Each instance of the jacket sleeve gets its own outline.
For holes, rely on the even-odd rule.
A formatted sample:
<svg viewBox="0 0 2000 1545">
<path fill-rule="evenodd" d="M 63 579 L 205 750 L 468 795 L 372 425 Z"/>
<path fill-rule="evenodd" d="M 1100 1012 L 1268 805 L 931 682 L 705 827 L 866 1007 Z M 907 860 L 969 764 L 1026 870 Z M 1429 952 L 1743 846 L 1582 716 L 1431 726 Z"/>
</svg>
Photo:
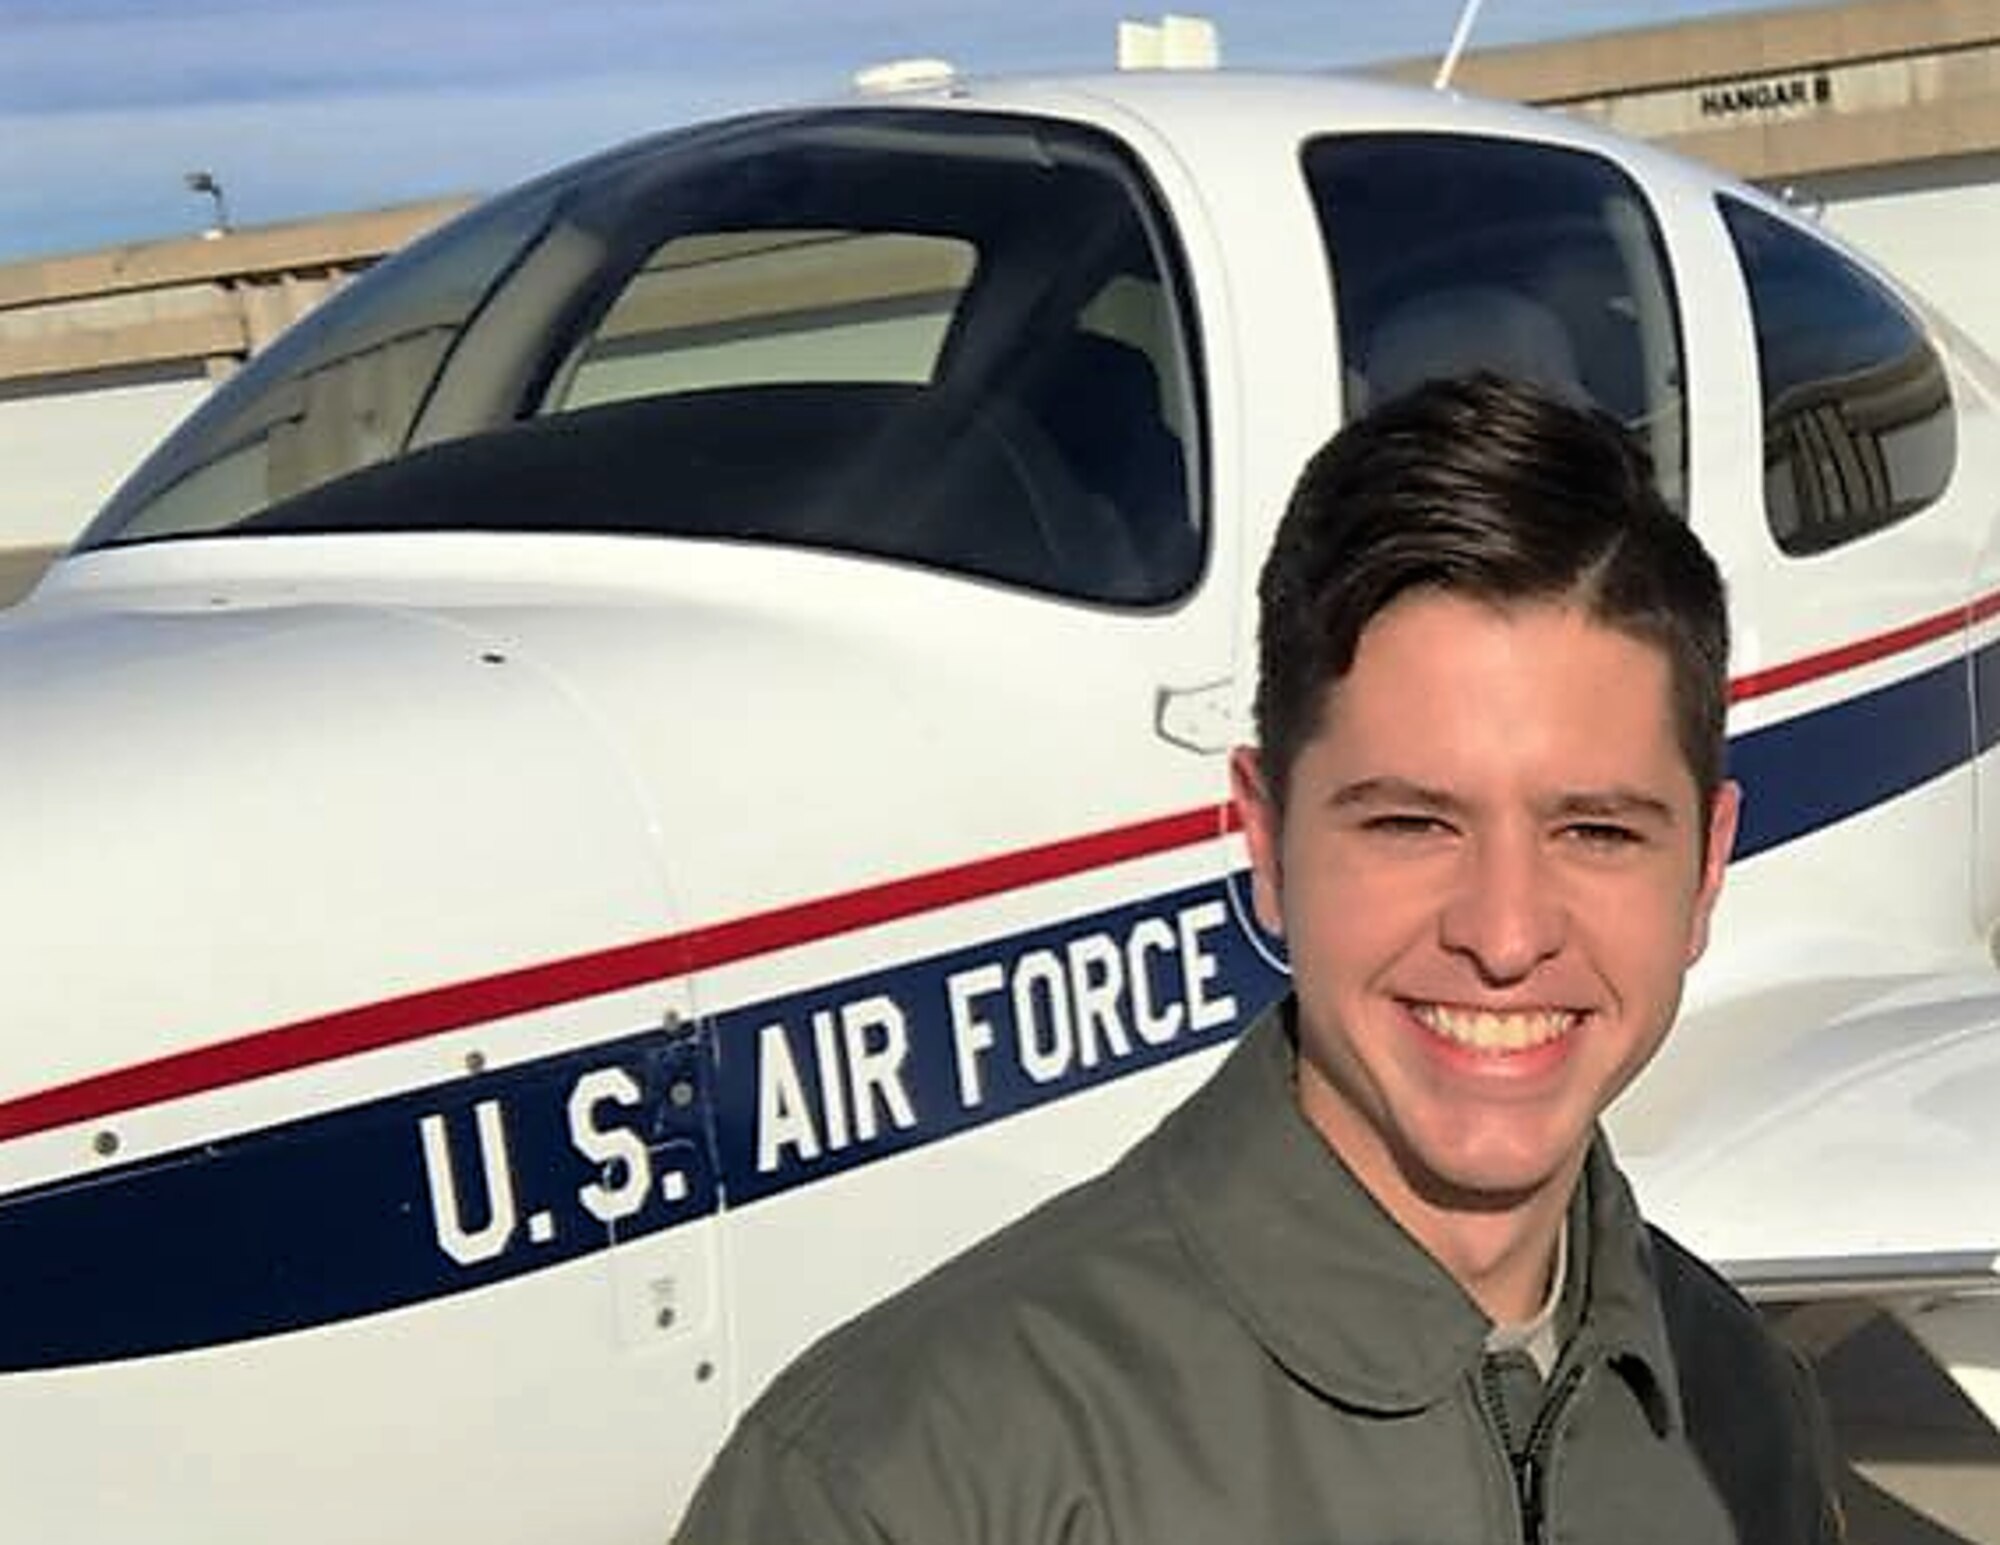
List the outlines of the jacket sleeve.
<svg viewBox="0 0 2000 1545">
<path fill-rule="evenodd" d="M 902 1545 L 869 1512 L 856 1486 L 800 1444 L 786 1439 L 753 1416 L 741 1424 L 705 1476 L 672 1538 L 672 1545 Z"/>
<path fill-rule="evenodd" d="M 1736 1524 L 1739 1539 L 1761 1545 L 1836 1545 L 1847 1537 L 1839 1495 L 1842 1465 L 1817 1380 L 1808 1364 L 1773 1335 L 1759 1315 L 1717 1273 L 1657 1229 L 1652 1229 L 1653 1257 L 1675 1359 L 1690 1441 Z"/>
</svg>

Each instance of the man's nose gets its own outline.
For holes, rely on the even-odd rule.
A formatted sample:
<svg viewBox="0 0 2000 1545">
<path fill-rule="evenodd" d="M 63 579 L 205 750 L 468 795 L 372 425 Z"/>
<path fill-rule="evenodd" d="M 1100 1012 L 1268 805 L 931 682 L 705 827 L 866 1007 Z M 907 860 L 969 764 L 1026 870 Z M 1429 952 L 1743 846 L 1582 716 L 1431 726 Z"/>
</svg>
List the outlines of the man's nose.
<svg viewBox="0 0 2000 1545">
<path fill-rule="evenodd" d="M 1468 846 L 1458 880 L 1441 917 L 1441 940 L 1444 947 L 1469 959 L 1485 982 L 1496 984 L 1522 981 L 1540 964 L 1561 950 L 1566 939 L 1567 913 L 1556 880 L 1536 833 L 1506 833 L 1487 835 Z"/>
</svg>

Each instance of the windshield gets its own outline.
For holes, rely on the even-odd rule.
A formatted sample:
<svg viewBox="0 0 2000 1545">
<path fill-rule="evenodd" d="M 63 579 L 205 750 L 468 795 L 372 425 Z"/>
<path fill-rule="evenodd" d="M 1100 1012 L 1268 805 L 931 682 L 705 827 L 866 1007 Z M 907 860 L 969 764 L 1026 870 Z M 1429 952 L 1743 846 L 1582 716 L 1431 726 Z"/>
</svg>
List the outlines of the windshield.
<svg viewBox="0 0 2000 1545">
<path fill-rule="evenodd" d="M 357 284 L 223 392 L 132 479 L 89 533 L 91 546 L 195 535 L 406 530 L 594 531 L 780 542 L 881 556 L 1096 600 L 1151 604 L 1185 591 L 1201 565 L 1200 424 L 1190 306 L 1171 229 L 1134 158 L 1105 136 L 1068 125 L 968 113 L 866 110 L 756 121 L 692 141 L 666 141 L 504 200 Z"/>
</svg>

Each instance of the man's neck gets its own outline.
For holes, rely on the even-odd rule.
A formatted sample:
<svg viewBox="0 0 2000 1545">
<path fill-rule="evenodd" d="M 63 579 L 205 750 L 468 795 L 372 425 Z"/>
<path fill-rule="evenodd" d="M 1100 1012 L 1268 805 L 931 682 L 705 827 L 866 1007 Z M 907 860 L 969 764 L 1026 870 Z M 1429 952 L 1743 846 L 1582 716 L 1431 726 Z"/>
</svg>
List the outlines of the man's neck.
<svg viewBox="0 0 2000 1545">
<path fill-rule="evenodd" d="M 1517 1209 L 1503 1211 L 1459 1212 L 1433 1210 L 1430 1216 L 1408 1217 L 1377 1195 L 1392 1215 L 1455 1279 L 1495 1324 L 1510 1325 L 1529 1321 L 1544 1306 L 1551 1284 L 1567 1199 L 1567 1195 L 1551 1198 L 1539 1197 Z"/>
</svg>

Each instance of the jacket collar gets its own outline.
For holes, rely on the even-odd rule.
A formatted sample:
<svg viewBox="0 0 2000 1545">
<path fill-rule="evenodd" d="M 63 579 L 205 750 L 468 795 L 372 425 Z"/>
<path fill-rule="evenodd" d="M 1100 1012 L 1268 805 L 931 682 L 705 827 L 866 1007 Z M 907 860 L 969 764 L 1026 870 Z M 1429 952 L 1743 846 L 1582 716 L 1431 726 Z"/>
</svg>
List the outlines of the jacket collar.
<svg viewBox="0 0 2000 1545">
<path fill-rule="evenodd" d="M 1336 1402 L 1387 1414 L 1417 1411 L 1446 1396 L 1482 1356 L 1490 1321 L 1443 1268 L 1383 1211 L 1301 1114 L 1293 1092 L 1292 1002 L 1288 999 L 1258 1017 L 1218 1073 L 1165 1123 L 1153 1146 L 1168 1216 L 1192 1258 L 1259 1343 L 1292 1374 Z M 1657 1431 L 1679 1429 L 1679 1402 L 1645 1234 L 1627 1188 L 1600 1136 L 1589 1155 L 1571 1230 L 1584 1246 L 1572 1268 L 1585 1271 L 1582 1319 L 1562 1362 L 1581 1357 L 1605 1360 L 1631 1382 Z"/>
</svg>

